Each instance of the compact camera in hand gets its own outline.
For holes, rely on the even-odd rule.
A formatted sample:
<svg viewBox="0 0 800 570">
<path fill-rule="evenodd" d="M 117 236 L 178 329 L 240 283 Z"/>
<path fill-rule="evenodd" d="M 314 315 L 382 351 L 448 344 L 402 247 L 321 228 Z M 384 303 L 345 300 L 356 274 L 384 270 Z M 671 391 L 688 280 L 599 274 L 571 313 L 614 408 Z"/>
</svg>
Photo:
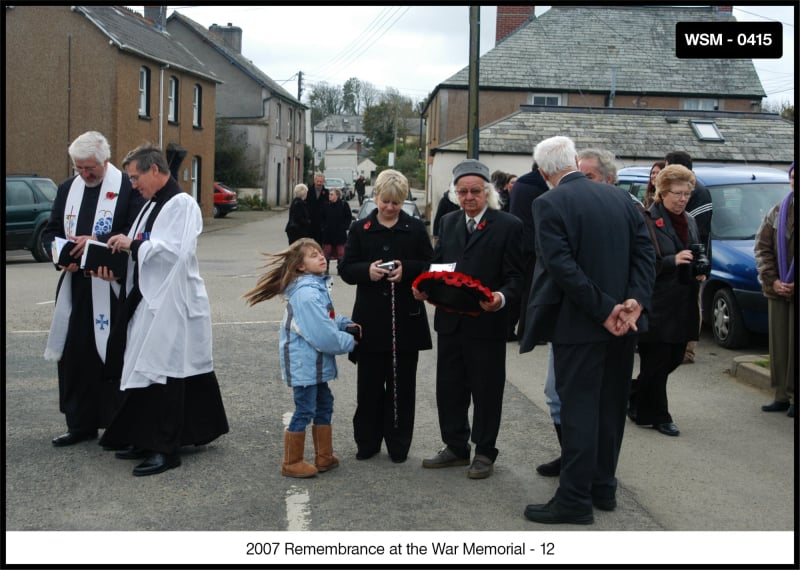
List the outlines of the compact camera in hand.
<svg viewBox="0 0 800 570">
<path fill-rule="evenodd" d="M 691 269 L 691 276 L 696 277 L 702 275 L 709 276 L 711 271 L 711 263 L 706 254 L 706 248 L 704 244 L 690 244 L 689 248 L 693 256 L 693 260 L 690 265 Z"/>
<path fill-rule="evenodd" d="M 388 261 L 379 264 L 378 263 L 376 267 L 381 269 L 385 269 L 389 271 L 393 271 L 396 267 L 396 265 L 394 261 Z"/>
</svg>

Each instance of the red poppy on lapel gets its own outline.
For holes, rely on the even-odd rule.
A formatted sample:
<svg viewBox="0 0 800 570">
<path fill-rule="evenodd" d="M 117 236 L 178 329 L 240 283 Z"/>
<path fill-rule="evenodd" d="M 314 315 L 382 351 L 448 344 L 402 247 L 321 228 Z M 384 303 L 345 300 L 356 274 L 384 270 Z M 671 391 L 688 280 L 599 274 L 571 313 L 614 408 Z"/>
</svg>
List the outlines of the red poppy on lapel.
<svg viewBox="0 0 800 570">
<path fill-rule="evenodd" d="M 659 218 L 655 220 L 655 224 L 656 226 L 661 228 L 664 227 L 664 223 L 663 218 Z"/>
<path fill-rule="evenodd" d="M 335 312 L 332 308 L 329 312 L 329 316 L 330 318 L 335 320 Z"/>
<path fill-rule="evenodd" d="M 106 193 L 106 198 L 110 200 L 111 200 L 115 199 L 118 195 L 119 194 L 111 191 L 110 191 Z"/>
<path fill-rule="evenodd" d="M 478 225 L 476 229 L 480 231 L 481 230 L 486 226 L 486 221 L 484 220 L 482 220 Z"/>
<path fill-rule="evenodd" d="M 371 221 L 367 221 L 364 225 L 363 228 L 364 230 L 368 230 L 369 229 L 371 225 Z"/>
</svg>

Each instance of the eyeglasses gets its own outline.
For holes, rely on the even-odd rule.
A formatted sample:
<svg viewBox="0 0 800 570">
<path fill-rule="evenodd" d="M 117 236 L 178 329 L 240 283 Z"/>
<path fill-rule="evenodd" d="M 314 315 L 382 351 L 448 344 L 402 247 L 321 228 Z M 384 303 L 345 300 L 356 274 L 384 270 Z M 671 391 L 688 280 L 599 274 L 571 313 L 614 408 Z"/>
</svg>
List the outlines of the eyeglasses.
<svg viewBox="0 0 800 570">
<path fill-rule="evenodd" d="M 678 197 L 678 198 L 682 198 L 689 199 L 691 196 L 691 192 L 677 192 L 670 190 L 668 192 Z"/>
<path fill-rule="evenodd" d="M 96 169 L 101 165 L 98 164 L 94 164 L 96 165 L 88 166 L 79 166 L 75 165 L 73 169 L 79 173 L 88 172 L 92 171 Z"/>
<path fill-rule="evenodd" d="M 482 188 L 473 188 L 471 189 L 457 189 L 456 194 L 461 197 L 464 197 L 470 194 L 473 196 L 478 196 L 486 191 Z"/>
</svg>

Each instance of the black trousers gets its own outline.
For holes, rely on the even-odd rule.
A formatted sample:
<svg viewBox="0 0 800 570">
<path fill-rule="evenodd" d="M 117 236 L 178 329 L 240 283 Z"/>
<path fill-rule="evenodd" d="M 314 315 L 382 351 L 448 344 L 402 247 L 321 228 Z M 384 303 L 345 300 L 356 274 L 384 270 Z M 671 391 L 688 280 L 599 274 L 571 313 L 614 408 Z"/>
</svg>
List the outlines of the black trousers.
<svg viewBox="0 0 800 570">
<path fill-rule="evenodd" d="M 357 407 L 353 418 L 354 438 L 359 451 L 367 453 L 377 453 L 385 439 L 388 453 L 394 458 L 406 458 L 412 439 L 415 415 L 416 374 L 418 359 L 418 351 L 402 351 L 397 354 L 397 381 L 395 386 L 392 356 L 391 352 L 370 352 L 360 351 L 358 357 L 357 382 Z"/>
<path fill-rule="evenodd" d="M 638 378 L 632 384 L 630 401 L 632 409 L 636 411 L 636 423 L 644 425 L 665 423 L 673 421 L 668 409 L 668 402 L 666 389 L 668 377 L 683 361 L 685 351 L 687 343 L 641 342 L 637 345 L 640 358 L 640 372 Z"/>
<path fill-rule="evenodd" d="M 634 358 L 635 336 L 630 335 L 599 343 L 571 344 L 553 343 L 556 389 L 561 401 L 562 452 L 559 487 L 556 493 L 556 501 L 568 509 L 592 511 L 592 497 L 611 499 L 615 496 L 617 484 L 615 474 L 625 426 L 627 402 Z"/>
<path fill-rule="evenodd" d="M 475 453 L 485 456 L 494 461 L 498 454 L 496 443 L 500 425 L 506 372 L 505 367 L 506 339 L 467 338 L 458 334 L 451 335 L 439 333 L 438 338 L 436 394 L 440 429 L 443 442 L 455 453 L 463 457 L 469 457 L 468 442 L 470 435 L 476 447 Z M 471 401 L 473 408 L 472 428 L 470 428 L 468 413 Z"/>
</svg>

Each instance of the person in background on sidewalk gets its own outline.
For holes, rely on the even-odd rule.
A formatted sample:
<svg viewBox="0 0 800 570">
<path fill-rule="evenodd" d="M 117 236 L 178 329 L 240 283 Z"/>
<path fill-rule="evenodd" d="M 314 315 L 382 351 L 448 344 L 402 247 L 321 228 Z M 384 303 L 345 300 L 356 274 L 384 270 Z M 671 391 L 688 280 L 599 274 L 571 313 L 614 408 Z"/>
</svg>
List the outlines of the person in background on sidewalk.
<svg viewBox="0 0 800 570">
<path fill-rule="evenodd" d="M 330 199 L 329 200 L 330 191 L 325 186 L 325 175 L 317 171 L 314 176 L 314 184 L 308 190 L 306 203 L 311 221 L 311 230 L 310 237 L 317 241 L 317 243 L 323 244 L 323 228 L 325 224 L 325 216 Z"/>
<path fill-rule="evenodd" d="M 439 468 L 470 465 L 466 476 L 473 479 L 483 479 L 491 476 L 498 453 L 496 442 L 500 426 L 506 374 L 506 349 L 508 306 L 519 300 L 522 284 L 522 223 L 514 216 L 499 210 L 499 201 L 491 183 L 488 166 L 474 159 L 465 159 L 456 165 L 453 171 L 455 188 L 462 210 L 449 213 L 442 219 L 440 238 L 435 247 L 433 262 L 439 264 L 454 264 L 454 270 L 478 280 L 491 291 L 491 301 L 480 301 L 481 312 L 476 316 L 447 311 L 440 307 L 435 310 L 434 327 L 438 335 L 436 383 L 436 396 L 441 438 L 445 445 L 436 455 L 423 461 L 423 468 Z M 416 300 L 427 300 L 427 295 L 412 287 Z M 470 436 L 476 447 L 474 458 L 470 464 L 471 449 Z M 469 412 L 471 402 L 473 407 L 472 424 L 470 429 Z"/>
<path fill-rule="evenodd" d="M 666 165 L 665 160 L 655 161 L 650 170 L 649 178 L 643 202 L 645 209 L 649 208 L 654 203 L 655 187 L 655 181 L 658 174 Z"/>
<path fill-rule="evenodd" d="M 788 417 L 794 417 L 797 391 L 797 356 L 795 278 L 796 273 L 795 260 L 795 163 L 789 169 L 790 193 L 767 213 L 757 234 L 754 249 L 759 277 L 763 292 L 768 301 L 769 347 L 771 384 L 775 389 L 775 397 L 772 403 L 762 406 L 764 412 L 787 411 Z"/>
<path fill-rule="evenodd" d="M 593 524 L 593 507 L 608 511 L 616 509 L 616 469 L 624 431 L 628 392 L 634 359 L 635 336 L 628 333 L 647 329 L 645 315 L 649 307 L 655 273 L 655 252 L 644 220 L 626 191 L 614 186 L 590 181 L 578 169 L 578 157 L 572 139 L 556 135 L 537 144 L 533 156 L 550 190 L 536 200 L 533 210 L 537 258 L 524 334 L 520 343 L 520 353 L 530 352 L 541 340 L 552 341 L 556 387 L 561 401 L 562 457 L 559 485 L 554 497 L 546 503 L 527 505 L 523 515 L 529 520 L 544 524 Z"/>
<path fill-rule="evenodd" d="M 358 199 L 359 206 L 363 205 L 364 197 L 365 199 L 366 183 L 365 178 L 363 174 L 357 178 L 354 184 L 355 189 Z"/>
<path fill-rule="evenodd" d="M 342 191 L 337 188 L 330 191 L 330 200 L 326 209 L 324 226 L 323 231 L 323 250 L 328 261 L 337 260 L 337 264 L 344 255 L 344 249 L 347 238 L 347 233 L 349 228 L 352 223 L 352 213 L 348 204 L 342 197 Z M 330 272 L 330 265 L 328 269 Z"/>
<path fill-rule="evenodd" d="M 331 423 L 334 399 L 328 383 L 337 378 L 336 355 L 351 352 L 357 344 L 354 334 L 346 331 L 351 326 L 360 327 L 343 315 L 335 313 L 328 287 L 330 276 L 326 277 L 327 261 L 320 245 L 310 238 L 301 238 L 284 251 L 266 255 L 271 261 L 265 266 L 266 272 L 259 277 L 256 287 L 242 295 L 250 306 L 282 294 L 286 297 L 286 306 L 280 329 L 279 350 L 282 379 L 293 391 L 295 410 L 284 434 L 284 456 L 281 466 L 282 476 L 306 478 L 339 466 L 339 458 L 333 454 Z M 306 429 L 313 420 L 312 433 L 315 451 L 315 465 L 303 461 Z"/>
<path fill-rule="evenodd" d="M 450 187 L 444 192 L 438 204 L 433 223 L 432 234 L 434 246 L 437 243 L 440 235 L 441 221 L 443 216 L 453 211 L 459 210 L 460 208 L 454 185 L 451 183 Z"/>
<path fill-rule="evenodd" d="M 713 209 L 710 191 L 697 179 L 690 201 L 686 206 L 686 212 L 696 220 L 700 241 L 709 251 L 709 239 Z M 686 151 L 673 151 L 668 153 L 665 158 L 665 166 L 676 164 L 684 166 L 691 171 L 693 164 L 691 156 Z M 692 340 L 688 342 L 682 364 L 690 364 L 695 362 L 697 340 Z M 701 311 L 700 300 L 698 292 L 697 308 L 699 314 Z M 698 319 L 698 326 L 702 328 L 702 319 Z"/>
<path fill-rule="evenodd" d="M 133 190 L 128 177 L 110 162 L 111 149 L 106 138 L 100 132 L 90 131 L 79 135 L 67 149 L 77 174 L 59 185 L 49 220 L 43 231 L 42 243 L 51 244 L 57 237 L 72 241 L 70 254 L 75 261 L 61 267 L 58 257 L 52 259 L 60 273 L 54 316 L 44 358 L 57 361 L 59 408 L 65 416 L 68 431 L 52 440 L 54 446 L 61 447 L 96 438 L 98 428 L 106 428 L 121 401 L 118 382 L 106 380 L 103 372 L 109 328 L 116 316 L 116 295 L 108 282 L 84 273 L 78 266 L 87 239 L 105 242 L 114 234 L 127 233 L 144 203 L 142 196 Z"/>
<path fill-rule="evenodd" d="M 311 233 L 311 220 L 306 201 L 308 193 L 308 187 L 304 184 L 297 184 L 294 189 L 294 197 L 290 206 L 288 219 L 285 231 L 287 234 L 289 245 L 303 237 L 310 237 Z"/>
</svg>

